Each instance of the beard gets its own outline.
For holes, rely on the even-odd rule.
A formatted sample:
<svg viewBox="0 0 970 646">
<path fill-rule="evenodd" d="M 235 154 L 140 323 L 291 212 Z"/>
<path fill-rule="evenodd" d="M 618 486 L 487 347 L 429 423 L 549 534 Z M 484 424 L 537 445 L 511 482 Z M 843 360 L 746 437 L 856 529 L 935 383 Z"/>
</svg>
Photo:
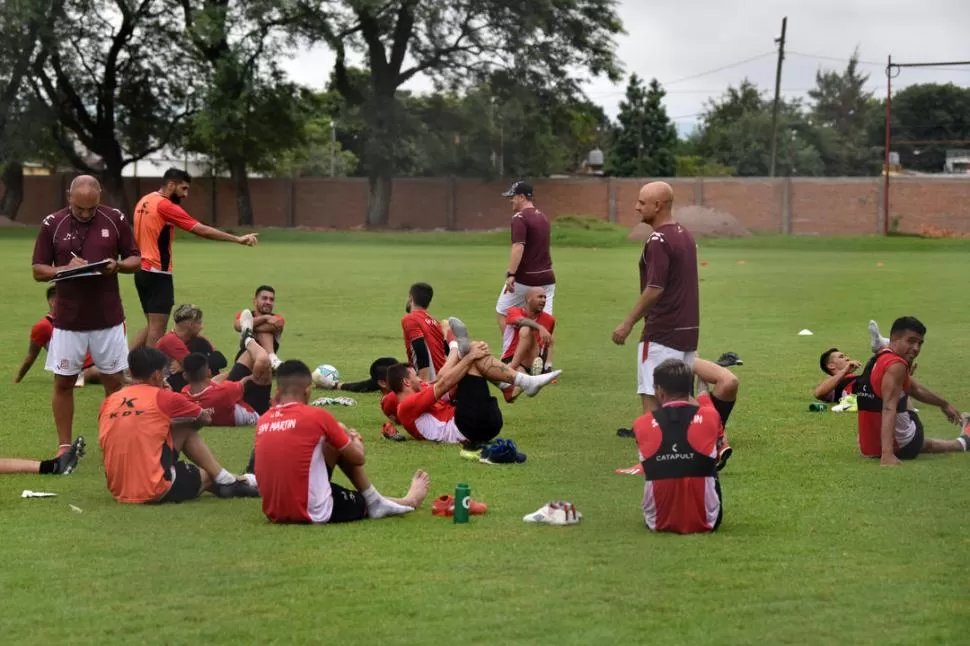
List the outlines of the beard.
<svg viewBox="0 0 970 646">
<path fill-rule="evenodd" d="M 169 198 L 169 199 L 172 203 L 177 205 L 181 203 L 181 197 L 175 193 L 173 193 Z"/>
</svg>

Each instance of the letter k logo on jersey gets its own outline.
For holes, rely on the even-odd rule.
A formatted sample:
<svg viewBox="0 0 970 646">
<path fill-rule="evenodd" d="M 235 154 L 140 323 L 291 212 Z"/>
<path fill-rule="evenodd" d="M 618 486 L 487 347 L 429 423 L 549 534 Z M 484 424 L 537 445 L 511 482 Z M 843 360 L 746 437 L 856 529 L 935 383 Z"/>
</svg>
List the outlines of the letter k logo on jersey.
<svg viewBox="0 0 970 646">
<path fill-rule="evenodd" d="M 133 408 L 135 407 L 134 402 L 138 399 L 136 398 L 123 398 L 122 405 L 120 406 L 126 406 L 129 408 Z"/>
</svg>

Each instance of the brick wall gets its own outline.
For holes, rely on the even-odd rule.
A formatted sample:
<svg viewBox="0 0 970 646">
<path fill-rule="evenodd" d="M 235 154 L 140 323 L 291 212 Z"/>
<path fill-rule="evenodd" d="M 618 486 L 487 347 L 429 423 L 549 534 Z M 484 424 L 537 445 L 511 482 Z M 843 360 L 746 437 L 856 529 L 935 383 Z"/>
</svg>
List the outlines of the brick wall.
<svg viewBox="0 0 970 646">
<path fill-rule="evenodd" d="M 678 205 L 701 204 L 730 213 L 751 231 L 802 234 L 843 235 L 880 233 L 883 219 L 883 182 L 881 178 L 712 178 L 708 179 L 670 178 Z M 390 228 L 475 230 L 506 227 L 510 209 L 501 195 L 509 181 L 488 182 L 468 179 L 402 178 L 395 180 L 389 222 Z M 291 226 L 348 228 L 364 226 L 369 184 L 365 178 L 332 179 L 251 179 L 251 194 L 257 226 Z M 890 190 L 890 221 L 897 221 L 900 231 L 917 233 L 926 225 L 970 234 L 970 178 L 893 178 Z M 613 178 L 540 179 L 534 183 L 539 204 L 551 217 L 572 214 L 594 216 L 632 227 L 638 220 L 634 208 L 638 190 L 644 180 Z M 194 182 L 185 208 L 202 221 L 226 228 L 236 222 L 235 195 L 230 180 L 201 178 Z M 35 225 L 47 214 L 63 206 L 67 176 L 25 177 L 25 199 L 17 220 Z M 133 205 L 139 195 L 157 188 L 159 180 L 152 178 L 126 179 L 126 188 Z"/>
</svg>

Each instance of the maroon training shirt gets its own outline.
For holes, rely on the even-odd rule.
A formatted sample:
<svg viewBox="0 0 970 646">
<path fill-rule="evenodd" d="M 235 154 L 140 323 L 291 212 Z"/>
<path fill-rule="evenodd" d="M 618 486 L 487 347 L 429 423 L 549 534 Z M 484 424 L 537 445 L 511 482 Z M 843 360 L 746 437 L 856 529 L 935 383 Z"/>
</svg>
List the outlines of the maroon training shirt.
<svg viewBox="0 0 970 646">
<path fill-rule="evenodd" d="M 88 223 L 79 222 L 67 207 L 50 215 L 43 220 L 35 245 L 32 264 L 67 266 L 73 258 L 72 253 L 92 263 L 108 259 L 122 260 L 139 254 L 129 222 L 120 211 L 100 204 Z M 56 300 L 54 312 L 54 326 L 62 330 L 85 331 L 111 328 L 124 322 L 125 318 L 120 293 L 117 274 L 107 276 L 82 277 L 56 282 Z"/>
<path fill-rule="evenodd" d="M 684 352 L 697 351 L 699 336 L 699 292 L 696 244 L 690 232 L 679 223 L 673 222 L 661 226 L 652 233 L 644 247 L 639 263 L 640 287 L 641 293 L 649 286 L 660 287 L 663 291 L 659 299 L 646 316 L 641 340 L 647 342 L 651 341 Z"/>
<path fill-rule="evenodd" d="M 512 243 L 525 245 L 523 254 L 515 275 L 516 282 L 528 286 L 543 286 L 555 283 L 555 276 L 553 271 L 550 250 L 550 223 L 545 214 L 531 207 L 522 210 L 514 215 L 511 222 L 511 231 Z"/>
</svg>

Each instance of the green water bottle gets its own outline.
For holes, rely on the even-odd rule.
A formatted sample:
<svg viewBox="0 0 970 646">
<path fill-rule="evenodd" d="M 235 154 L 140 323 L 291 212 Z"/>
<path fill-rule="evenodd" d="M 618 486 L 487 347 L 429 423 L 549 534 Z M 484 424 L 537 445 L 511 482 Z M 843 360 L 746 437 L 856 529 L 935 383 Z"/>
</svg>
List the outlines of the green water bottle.
<svg viewBox="0 0 970 646">
<path fill-rule="evenodd" d="M 827 407 L 824 403 L 814 402 L 809 405 L 809 411 L 814 412 L 819 412 L 826 411 Z"/>
<path fill-rule="evenodd" d="M 455 507 L 453 516 L 455 524 L 465 523 L 469 523 L 469 511 L 471 499 L 471 494 L 469 485 L 460 483 L 456 486 L 455 495 Z"/>
</svg>

